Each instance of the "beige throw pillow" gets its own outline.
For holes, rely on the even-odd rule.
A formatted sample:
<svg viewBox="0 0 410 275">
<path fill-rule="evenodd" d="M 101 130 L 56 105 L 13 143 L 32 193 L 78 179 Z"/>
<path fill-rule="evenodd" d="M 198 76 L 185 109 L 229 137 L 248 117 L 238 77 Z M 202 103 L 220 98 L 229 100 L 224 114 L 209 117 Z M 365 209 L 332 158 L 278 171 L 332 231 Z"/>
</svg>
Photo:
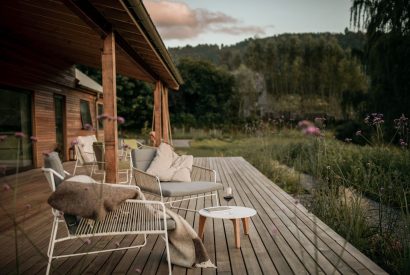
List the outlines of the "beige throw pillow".
<svg viewBox="0 0 410 275">
<path fill-rule="evenodd" d="M 93 147 L 93 143 L 97 141 L 96 136 L 94 135 L 90 135 L 88 136 L 78 136 L 77 140 L 78 142 L 78 147 L 85 162 L 94 162 L 95 160 Z"/>
<path fill-rule="evenodd" d="M 190 174 L 192 169 L 193 161 L 193 156 L 179 156 L 174 152 L 172 147 L 165 143 L 161 143 L 157 150 L 156 156 L 151 163 L 146 172 L 152 175 L 158 176 L 161 181 L 176 181 L 191 182 Z"/>
</svg>

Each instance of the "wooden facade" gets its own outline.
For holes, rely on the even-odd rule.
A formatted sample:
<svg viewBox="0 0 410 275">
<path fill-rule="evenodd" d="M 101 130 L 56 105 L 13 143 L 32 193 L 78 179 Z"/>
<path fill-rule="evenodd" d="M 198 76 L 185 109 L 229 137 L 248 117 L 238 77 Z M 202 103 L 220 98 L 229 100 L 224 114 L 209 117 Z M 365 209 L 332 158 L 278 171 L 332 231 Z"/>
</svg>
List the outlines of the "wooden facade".
<svg viewBox="0 0 410 275">
<path fill-rule="evenodd" d="M 68 160 L 69 150 L 70 144 L 77 136 L 95 134 L 101 139 L 103 138 L 103 131 L 93 132 L 84 129 L 82 123 L 80 115 L 80 101 L 83 100 L 89 102 L 93 127 L 97 124 L 96 104 L 103 104 L 102 99 L 97 92 L 77 85 L 74 66 L 48 53 L 26 47 L 9 38 L 7 39 L 2 39 L 0 43 L 0 50 L 8 58 L 4 59 L 0 59 L 0 65 L 3 69 L 0 75 L 0 88 L 7 89 L 11 89 L 17 92 L 20 90 L 31 93 L 31 110 L 32 124 L 31 134 L 38 139 L 33 148 L 33 167 L 41 167 L 43 164 L 43 152 L 48 152 L 55 149 L 56 143 L 55 115 L 54 102 L 56 95 L 61 95 L 64 100 L 64 154 L 65 160 Z M 0 91 L 0 101 L 3 95 Z"/>
<path fill-rule="evenodd" d="M 33 162 L 35 167 L 42 166 L 42 152 L 52 150 L 55 145 L 57 138 L 55 129 L 56 119 L 53 108 L 53 102 L 58 94 L 58 100 L 65 102 L 63 119 L 65 127 L 64 134 L 65 156 L 73 137 L 91 134 L 84 130 L 80 118 L 80 101 L 84 100 L 89 102 L 93 126 L 97 126 L 95 103 L 104 101 L 104 110 L 108 115 L 116 117 L 116 73 L 121 74 L 160 85 L 162 96 L 167 88 L 178 89 L 182 79 L 144 7 L 140 1 L 132 0 L 46 0 L 42 1 L 20 0 L 7 0 L 1 2 L 0 15 L 0 30 L 2 34 L 0 66 L 3 72 L 0 77 L 0 87 L 28 90 L 32 95 L 32 133 L 38 140 L 33 149 Z M 104 93 L 103 101 L 97 92 L 79 88 L 76 81 L 73 67 L 76 63 L 102 69 Z M 117 182 L 116 173 L 118 168 L 116 164 L 117 136 L 117 121 L 110 121 L 98 135 L 101 139 L 104 131 L 107 166 L 107 181 Z M 165 129 L 170 122 L 166 111 L 160 119 L 167 121 Z M 162 102 L 159 110 L 163 109 Z M 159 140 L 163 138 L 160 133 Z"/>
</svg>

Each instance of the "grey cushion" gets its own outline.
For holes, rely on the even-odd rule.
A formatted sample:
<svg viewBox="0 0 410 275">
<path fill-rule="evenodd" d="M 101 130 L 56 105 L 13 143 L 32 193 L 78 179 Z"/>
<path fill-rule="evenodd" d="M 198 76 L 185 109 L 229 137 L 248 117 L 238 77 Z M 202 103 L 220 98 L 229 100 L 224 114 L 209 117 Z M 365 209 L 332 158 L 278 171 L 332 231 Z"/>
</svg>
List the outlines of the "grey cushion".
<svg viewBox="0 0 410 275">
<path fill-rule="evenodd" d="M 184 196 L 200 194 L 217 190 L 223 189 L 223 185 L 219 183 L 200 181 L 194 182 L 161 182 L 162 193 L 164 197 L 169 197 Z"/>
<path fill-rule="evenodd" d="M 61 161 L 57 152 L 52 152 L 45 156 L 44 161 L 44 167 L 47 168 L 51 168 L 64 178 L 65 178 L 66 174 L 65 174 L 63 166 Z M 54 175 L 55 188 L 56 187 L 57 189 L 58 186 L 63 180 Z"/>
<path fill-rule="evenodd" d="M 105 158 L 104 151 L 104 144 L 101 142 L 94 142 L 93 144 L 93 148 L 96 160 L 98 165 L 98 169 L 101 170 L 105 170 L 105 161 L 104 156 Z"/>
<path fill-rule="evenodd" d="M 171 218 L 167 218 L 166 223 L 167 221 L 167 230 L 174 230 L 176 226 L 176 222 L 172 219 Z M 161 229 L 163 229 L 162 222 L 161 224 Z"/>
<path fill-rule="evenodd" d="M 156 155 L 157 148 L 143 148 L 141 149 L 134 149 L 131 151 L 131 155 L 134 168 L 136 168 L 145 172 L 148 168 Z"/>
<path fill-rule="evenodd" d="M 52 152 L 45 156 L 44 161 L 44 167 L 46 168 L 50 168 L 57 172 L 59 174 L 65 179 L 67 178 L 61 161 L 57 152 Z M 64 217 L 67 224 L 67 226 L 71 234 L 74 234 L 79 223 L 79 217 L 73 216 L 75 215 L 64 214 Z M 54 181 L 56 189 L 63 180 L 54 175 Z"/>
</svg>

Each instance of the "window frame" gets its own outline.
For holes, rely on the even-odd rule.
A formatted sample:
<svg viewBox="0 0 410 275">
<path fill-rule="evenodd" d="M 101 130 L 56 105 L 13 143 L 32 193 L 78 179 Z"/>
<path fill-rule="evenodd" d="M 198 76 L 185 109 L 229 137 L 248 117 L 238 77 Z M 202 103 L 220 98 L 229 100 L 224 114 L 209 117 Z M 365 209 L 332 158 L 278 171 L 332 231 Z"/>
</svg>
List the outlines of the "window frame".
<svg viewBox="0 0 410 275">
<path fill-rule="evenodd" d="M 80 114 L 82 125 L 82 129 L 85 130 L 87 130 L 86 129 L 85 125 L 88 124 L 92 127 L 93 127 L 92 117 L 91 115 L 90 102 L 86 100 L 80 99 Z M 83 113 L 82 104 L 87 104 L 87 114 L 85 114 Z M 89 120 L 86 121 L 87 118 L 84 116 L 88 116 Z"/>
</svg>

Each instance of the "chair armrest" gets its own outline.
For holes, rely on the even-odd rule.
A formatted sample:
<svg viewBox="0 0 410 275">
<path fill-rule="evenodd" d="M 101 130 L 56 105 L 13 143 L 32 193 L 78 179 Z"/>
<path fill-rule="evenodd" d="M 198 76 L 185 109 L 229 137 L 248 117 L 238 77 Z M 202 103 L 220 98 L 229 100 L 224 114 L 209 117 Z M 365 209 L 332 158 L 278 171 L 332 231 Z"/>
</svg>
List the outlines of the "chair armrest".
<svg viewBox="0 0 410 275">
<path fill-rule="evenodd" d="M 141 190 L 150 192 L 162 196 L 162 193 L 160 181 L 158 177 L 147 173 L 134 167 L 132 169 L 136 185 L 141 188 Z"/>
<path fill-rule="evenodd" d="M 140 225 L 141 231 L 162 231 L 167 232 L 167 218 L 168 216 L 166 212 L 166 208 L 164 203 L 160 201 L 142 200 L 136 200 L 130 199 L 125 202 L 131 207 L 127 207 L 127 209 L 133 209 L 133 212 L 138 214 L 137 221 Z"/>
<path fill-rule="evenodd" d="M 196 165 L 194 165 L 192 166 L 191 177 L 196 173 L 196 174 L 200 176 L 196 176 L 199 177 L 199 180 L 210 181 L 217 183 L 216 182 L 216 172 L 215 170 L 200 166 Z"/>
</svg>

